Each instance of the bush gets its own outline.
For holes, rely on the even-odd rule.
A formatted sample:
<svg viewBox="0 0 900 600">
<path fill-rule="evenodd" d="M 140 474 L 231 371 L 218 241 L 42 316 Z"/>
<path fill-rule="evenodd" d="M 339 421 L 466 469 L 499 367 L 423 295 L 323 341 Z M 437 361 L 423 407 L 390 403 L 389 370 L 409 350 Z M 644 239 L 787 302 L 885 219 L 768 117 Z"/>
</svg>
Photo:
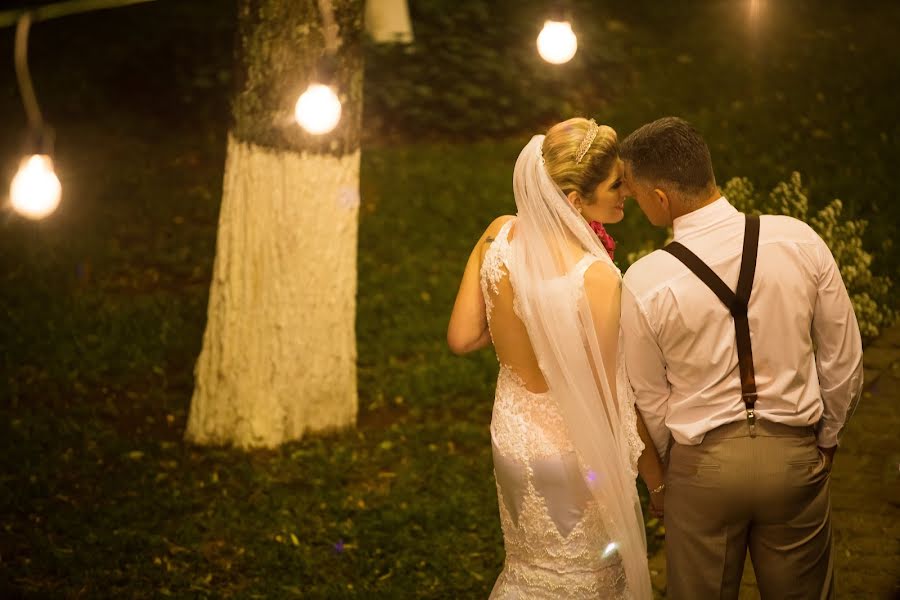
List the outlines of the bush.
<svg viewBox="0 0 900 600">
<path fill-rule="evenodd" d="M 870 339 L 876 337 L 882 329 L 893 323 L 897 316 L 892 307 L 890 293 L 893 283 L 889 277 L 873 275 L 871 268 L 873 254 L 863 248 L 863 236 L 868 224 L 865 220 L 842 219 L 843 205 L 840 199 L 835 199 L 813 215 L 809 215 L 809 201 L 799 173 L 794 172 L 788 181 L 779 183 L 767 196 L 760 195 L 747 178 L 734 178 L 728 181 L 722 190 L 724 194 L 735 207 L 748 214 L 784 214 L 808 223 L 822 238 L 830 249 L 840 269 L 841 275 L 850 295 L 863 337 Z M 886 254 L 891 244 L 889 239 L 882 249 Z"/>
</svg>

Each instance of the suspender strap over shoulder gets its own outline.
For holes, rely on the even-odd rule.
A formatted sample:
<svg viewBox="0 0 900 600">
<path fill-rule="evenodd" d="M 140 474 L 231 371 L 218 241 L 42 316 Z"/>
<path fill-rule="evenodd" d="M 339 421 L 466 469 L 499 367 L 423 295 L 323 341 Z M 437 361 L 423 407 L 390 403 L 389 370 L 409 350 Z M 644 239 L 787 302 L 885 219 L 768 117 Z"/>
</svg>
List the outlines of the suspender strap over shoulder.
<svg viewBox="0 0 900 600">
<path fill-rule="evenodd" d="M 757 396 L 748 314 L 748 309 L 756 268 L 760 224 L 758 216 L 746 216 L 741 268 L 736 293 L 732 291 L 702 260 L 680 243 L 673 242 L 663 248 L 678 259 L 709 287 L 729 310 L 734 320 L 742 394 L 752 435 L 754 434 L 756 417 L 754 408 Z"/>
</svg>

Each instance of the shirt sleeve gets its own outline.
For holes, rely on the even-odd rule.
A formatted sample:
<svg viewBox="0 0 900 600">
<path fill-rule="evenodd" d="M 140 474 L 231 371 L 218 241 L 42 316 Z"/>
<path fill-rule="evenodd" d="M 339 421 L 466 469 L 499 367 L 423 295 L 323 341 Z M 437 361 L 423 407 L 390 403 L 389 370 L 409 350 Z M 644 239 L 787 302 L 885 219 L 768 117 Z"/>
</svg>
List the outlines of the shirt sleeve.
<svg viewBox="0 0 900 600">
<path fill-rule="evenodd" d="M 824 410 L 817 437 L 819 447 L 831 447 L 837 445 L 842 430 L 851 416 L 862 394 L 863 380 L 863 358 L 861 335 L 856 317 L 837 265 L 830 251 L 824 242 L 819 237 L 816 245 L 819 262 L 819 271 L 817 297 L 812 324 L 812 335 L 816 350 L 816 364 Z"/>
<path fill-rule="evenodd" d="M 666 365 L 654 332 L 648 321 L 646 313 L 625 284 L 622 293 L 622 311 L 621 322 L 626 370 L 636 397 L 636 402 L 660 457 L 665 457 L 668 449 L 670 434 L 665 421 L 670 388 L 666 375 Z"/>
</svg>

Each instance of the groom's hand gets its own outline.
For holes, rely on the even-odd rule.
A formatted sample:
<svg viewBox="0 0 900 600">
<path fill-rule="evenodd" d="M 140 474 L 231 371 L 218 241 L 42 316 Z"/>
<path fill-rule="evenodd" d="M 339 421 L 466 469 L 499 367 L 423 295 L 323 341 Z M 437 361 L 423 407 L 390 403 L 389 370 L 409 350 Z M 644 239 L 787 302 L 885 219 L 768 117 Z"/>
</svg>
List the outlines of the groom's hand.
<svg viewBox="0 0 900 600">
<path fill-rule="evenodd" d="M 822 447 L 818 447 L 819 451 L 823 454 L 826 462 L 826 470 L 830 472 L 833 464 L 835 454 L 837 449 L 837 445 L 829 448 Z"/>
</svg>

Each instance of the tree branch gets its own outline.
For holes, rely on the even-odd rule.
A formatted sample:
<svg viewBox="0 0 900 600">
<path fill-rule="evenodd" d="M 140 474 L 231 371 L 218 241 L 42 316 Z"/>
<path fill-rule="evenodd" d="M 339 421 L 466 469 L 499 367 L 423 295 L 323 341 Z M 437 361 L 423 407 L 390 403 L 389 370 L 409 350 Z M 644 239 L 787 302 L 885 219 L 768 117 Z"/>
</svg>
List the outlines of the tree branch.
<svg viewBox="0 0 900 600">
<path fill-rule="evenodd" d="M 22 8 L 0 12 L 0 28 L 12 26 L 17 23 L 22 14 L 30 12 L 32 23 L 98 10 L 113 8 L 149 2 L 155 0 L 67 0 L 34 8 Z"/>
</svg>

